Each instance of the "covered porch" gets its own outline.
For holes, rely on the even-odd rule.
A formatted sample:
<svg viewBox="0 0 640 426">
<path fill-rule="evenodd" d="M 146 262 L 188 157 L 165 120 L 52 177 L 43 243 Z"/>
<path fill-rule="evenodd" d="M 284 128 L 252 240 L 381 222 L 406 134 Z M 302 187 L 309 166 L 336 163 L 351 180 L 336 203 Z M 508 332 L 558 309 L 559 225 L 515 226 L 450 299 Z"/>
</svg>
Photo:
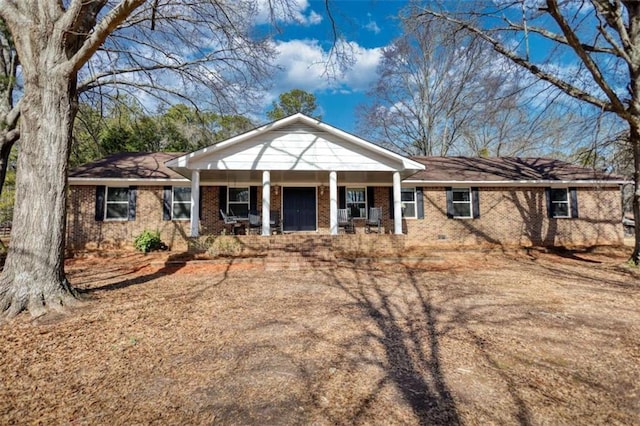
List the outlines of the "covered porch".
<svg viewBox="0 0 640 426">
<path fill-rule="evenodd" d="M 272 235 L 274 223 L 272 215 L 277 214 L 282 221 L 282 230 L 287 233 L 308 231 L 337 236 L 340 230 L 340 209 L 347 209 L 355 222 L 366 220 L 371 207 L 379 207 L 392 222 L 390 232 L 402 235 L 402 180 L 423 169 L 423 165 L 352 135 L 301 114 L 296 114 L 231 139 L 169 161 L 166 165 L 189 179 L 191 183 L 191 211 L 220 210 L 220 215 L 233 215 L 248 222 L 250 216 L 259 218 L 260 235 Z M 191 214 L 190 237 L 200 236 L 202 214 Z M 217 194 L 218 203 L 211 202 L 212 195 L 202 196 L 204 191 Z"/>
</svg>

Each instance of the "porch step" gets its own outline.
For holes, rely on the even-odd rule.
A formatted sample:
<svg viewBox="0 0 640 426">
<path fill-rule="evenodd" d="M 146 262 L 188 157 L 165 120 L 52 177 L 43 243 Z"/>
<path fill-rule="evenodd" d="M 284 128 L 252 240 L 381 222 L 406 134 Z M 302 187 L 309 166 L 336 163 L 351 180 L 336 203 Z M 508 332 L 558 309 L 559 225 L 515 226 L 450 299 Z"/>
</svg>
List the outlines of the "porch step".
<svg viewBox="0 0 640 426">
<path fill-rule="evenodd" d="M 306 247 L 300 244 L 277 243 L 271 245 L 269 252 L 265 260 L 265 269 L 270 271 L 285 270 L 297 270 L 315 268 L 326 268 L 335 266 L 336 258 L 332 252 L 331 244 L 322 244 L 316 241 L 314 245 Z"/>
<path fill-rule="evenodd" d="M 302 270 L 309 269 L 323 269 L 335 267 L 336 263 L 332 260 L 325 260 L 313 258 L 306 258 L 299 256 L 294 256 L 292 257 L 272 257 L 265 260 L 264 267 L 266 271 Z"/>
<path fill-rule="evenodd" d="M 386 259 L 395 259 L 404 255 L 405 240 L 404 236 L 392 235 L 364 234 L 344 235 L 289 234 L 285 235 L 275 235 L 266 237 L 254 235 L 227 237 L 219 242 L 222 248 L 229 247 L 239 248 L 241 252 L 236 254 L 246 257 L 260 256 L 263 261 L 264 268 L 271 271 L 325 268 L 335 267 L 336 265 L 366 267 L 369 262 L 372 268 Z M 422 262 L 436 260 L 422 258 Z M 415 258 L 413 263 L 419 263 Z"/>
</svg>

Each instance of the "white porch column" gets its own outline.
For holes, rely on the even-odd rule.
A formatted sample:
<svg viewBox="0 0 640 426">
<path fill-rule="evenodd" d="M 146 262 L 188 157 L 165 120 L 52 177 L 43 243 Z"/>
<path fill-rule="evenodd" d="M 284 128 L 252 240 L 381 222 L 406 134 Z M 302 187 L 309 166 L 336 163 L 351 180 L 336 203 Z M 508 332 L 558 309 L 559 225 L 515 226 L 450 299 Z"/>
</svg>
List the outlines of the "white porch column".
<svg viewBox="0 0 640 426">
<path fill-rule="evenodd" d="M 262 184 L 262 236 L 268 236 L 271 234 L 270 225 L 270 171 L 263 171 Z"/>
<path fill-rule="evenodd" d="M 402 214 L 401 191 L 401 178 L 399 172 L 393 172 L 393 198 L 394 220 L 394 234 L 402 234 Z"/>
<path fill-rule="evenodd" d="M 330 209 L 330 235 L 338 235 L 338 200 L 337 177 L 337 173 L 333 170 L 329 175 Z"/>
<path fill-rule="evenodd" d="M 191 178 L 191 210 L 190 229 L 190 233 L 191 237 L 199 237 L 199 222 L 200 220 L 199 215 L 200 193 L 199 195 L 200 179 L 200 174 L 199 170 L 193 170 Z"/>
</svg>

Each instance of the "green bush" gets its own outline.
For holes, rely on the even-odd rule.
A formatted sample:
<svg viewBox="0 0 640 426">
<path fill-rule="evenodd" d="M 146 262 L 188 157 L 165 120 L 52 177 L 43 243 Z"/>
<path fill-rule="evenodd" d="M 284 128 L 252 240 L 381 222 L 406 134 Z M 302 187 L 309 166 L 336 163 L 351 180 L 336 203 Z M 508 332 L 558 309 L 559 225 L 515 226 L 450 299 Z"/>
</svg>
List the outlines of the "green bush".
<svg viewBox="0 0 640 426">
<path fill-rule="evenodd" d="M 135 238 L 134 243 L 135 248 L 140 251 L 147 253 L 151 251 L 163 249 L 165 246 L 162 242 L 160 236 L 160 232 L 156 231 L 144 230 L 140 235 Z"/>
</svg>

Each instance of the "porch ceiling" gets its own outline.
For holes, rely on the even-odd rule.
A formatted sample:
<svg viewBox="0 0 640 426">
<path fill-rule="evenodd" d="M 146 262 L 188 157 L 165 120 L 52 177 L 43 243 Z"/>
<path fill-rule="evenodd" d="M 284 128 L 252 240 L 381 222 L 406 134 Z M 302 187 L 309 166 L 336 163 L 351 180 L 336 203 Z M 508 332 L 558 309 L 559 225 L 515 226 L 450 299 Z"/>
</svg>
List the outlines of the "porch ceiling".
<svg viewBox="0 0 640 426">
<path fill-rule="evenodd" d="M 202 170 L 200 173 L 200 181 L 202 185 L 226 185 L 247 184 L 262 185 L 262 171 L 250 170 Z M 324 171 L 276 171 L 270 171 L 270 180 L 272 185 L 329 185 L 329 173 Z M 392 184 L 392 172 L 368 171 L 347 171 L 343 172 L 337 172 L 338 185 L 353 184 L 361 184 L 387 186 Z"/>
</svg>

